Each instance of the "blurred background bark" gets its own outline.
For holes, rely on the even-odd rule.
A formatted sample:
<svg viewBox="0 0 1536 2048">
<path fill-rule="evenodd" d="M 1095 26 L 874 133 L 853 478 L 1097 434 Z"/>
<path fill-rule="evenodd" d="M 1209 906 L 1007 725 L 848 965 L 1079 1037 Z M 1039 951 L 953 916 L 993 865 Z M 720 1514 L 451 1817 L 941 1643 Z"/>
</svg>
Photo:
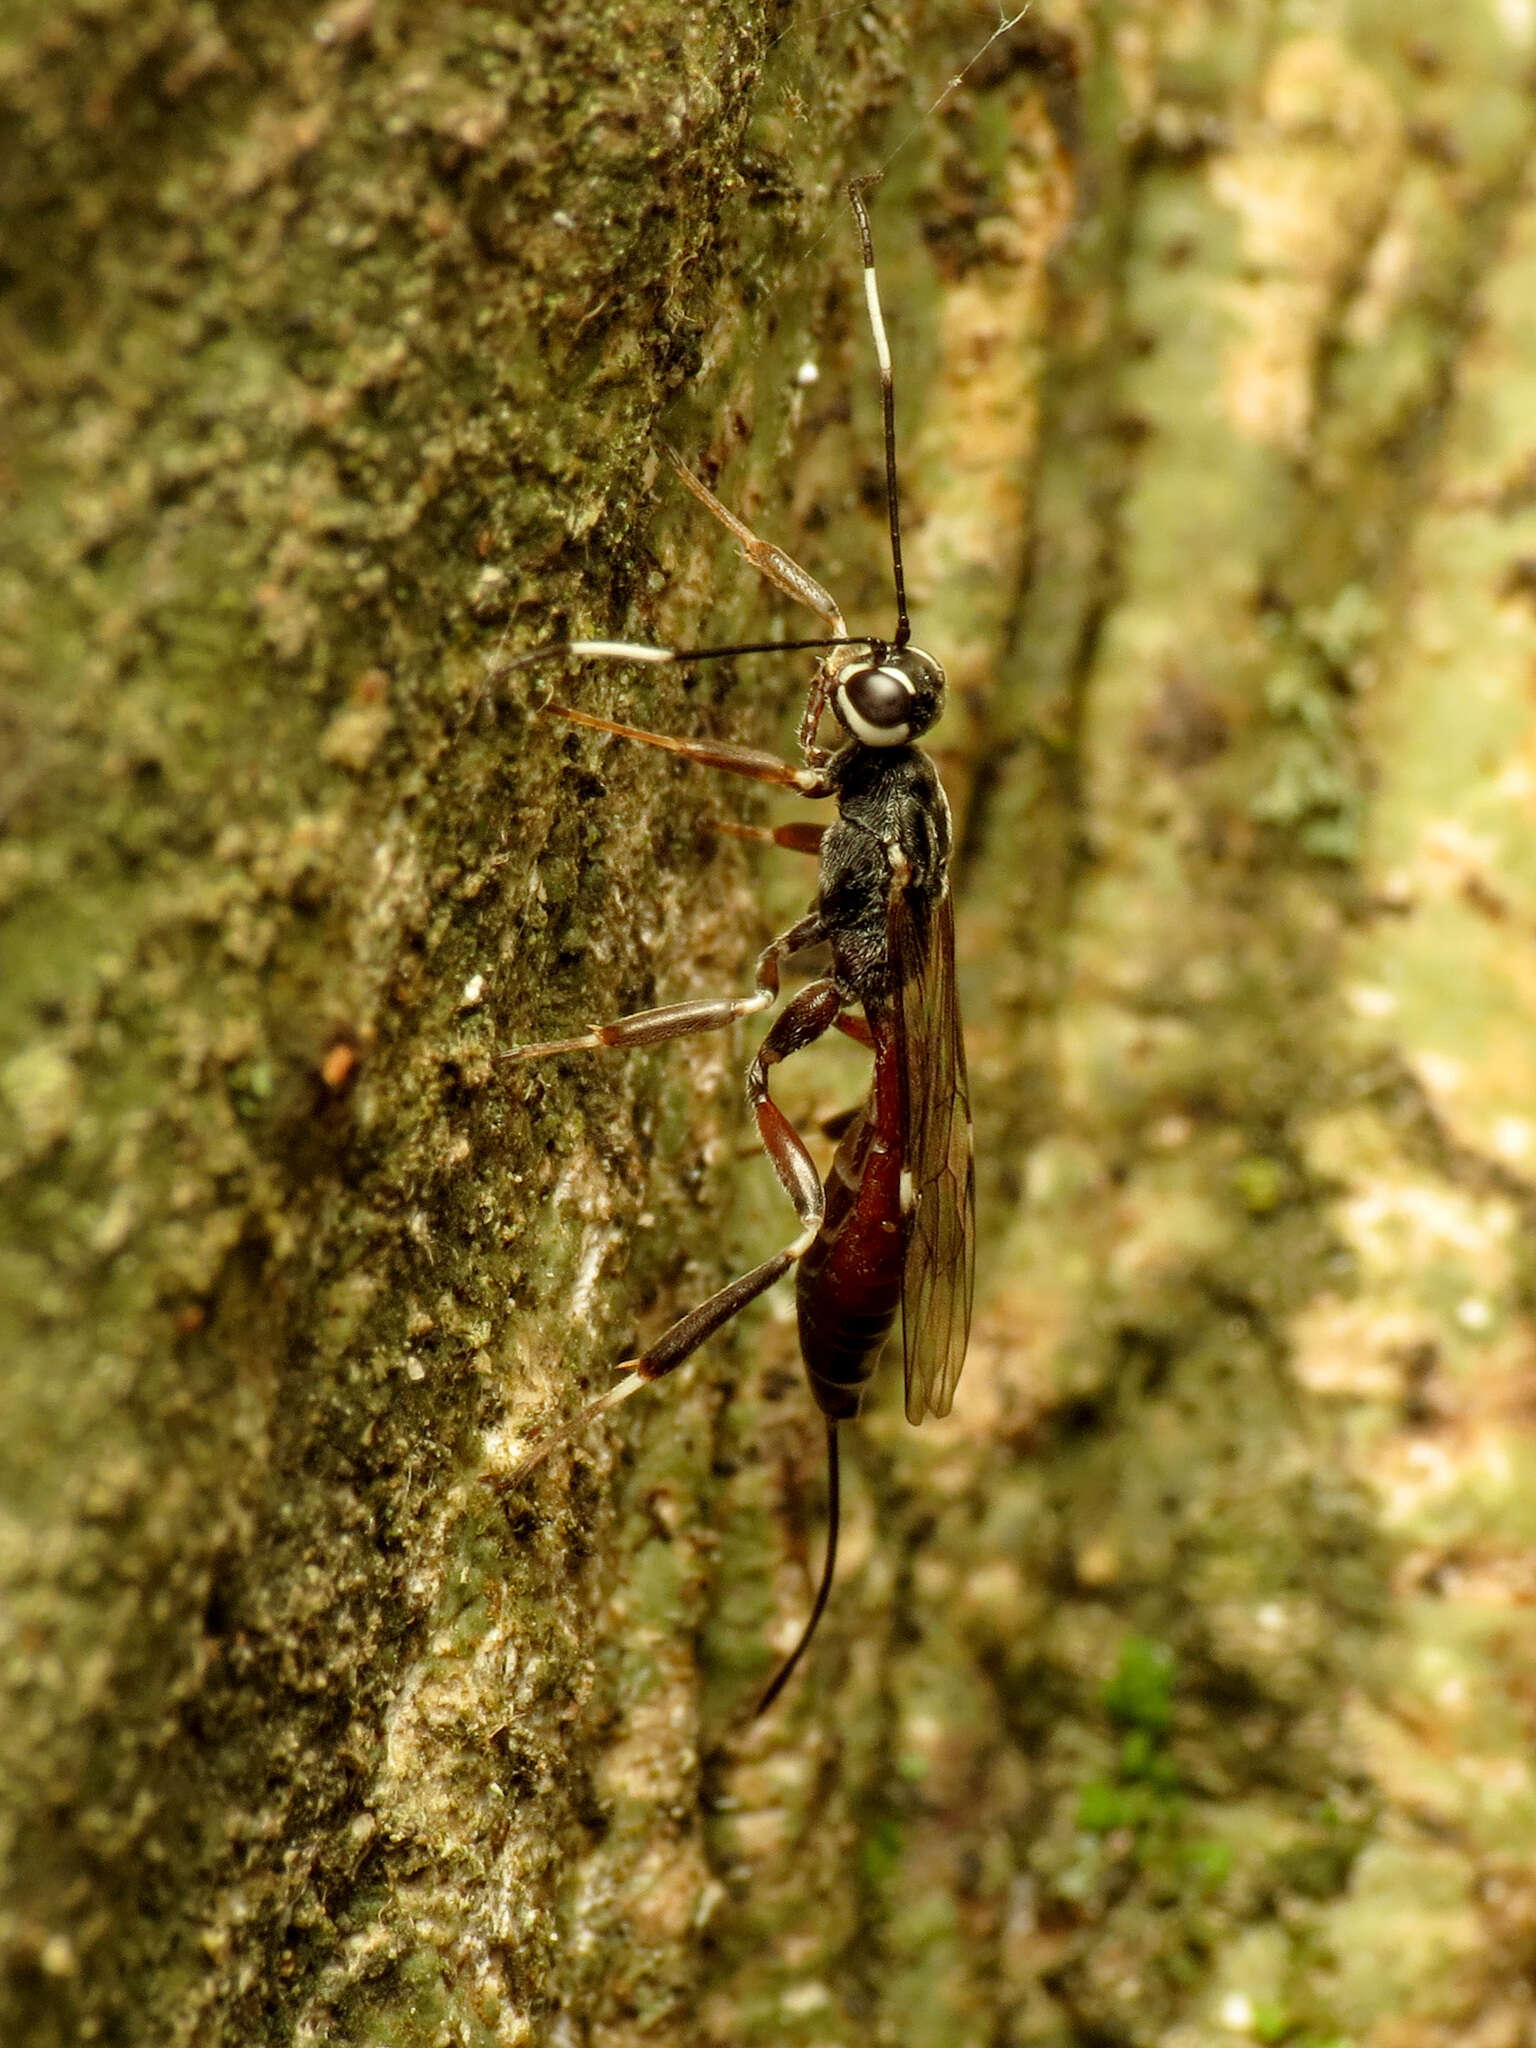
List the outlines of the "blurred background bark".
<svg viewBox="0 0 1536 2048">
<path fill-rule="evenodd" d="M 1536 2038 L 1532 1393 L 1536 996 L 1536 12 L 1527 1 L 1042 0 L 934 104 L 998 23 L 969 3 L 821 13 L 804 6 L 279 9 L 150 3 L 17 14 L 2 30 L 0 893 L 0 1526 L 5 2039 L 26 2043 L 888 2043 L 910 2048 L 1522 2043 Z M 679 1309 L 785 1238 L 785 1215 L 740 1114 L 746 1037 L 509 1070 L 496 1050 L 659 1000 L 745 986 L 753 951 L 804 902 L 810 871 L 714 831 L 751 801 L 671 763 L 538 720 L 539 680 L 486 688 L 493 654 L 568 630 L 697 643 L 799 630 L 657 463 L 664 435 L 873 627 L 890 618 L 876 394 L 842 185 L 885 164 L 874 215 L 896 362 L 915 619 L 957 692 L 938 752 L 964 822 L 960 943 L 982 1154 L 981 1301 L 954 1418 L 912 1433 L 889 1381 L 855 1433 L 842 1580 L 807 1670 L 765 1723 L 743 1717 L 806 1610 L 821 1545 L 820 1440 L 780 1301 L 498 1504 L 483 1480 Z M 788 747 L 804 675 L 773 660 L 685 677 L 605 670 L 567 686 L 640 722 Z M 864 1069 L 849 1047 L 788 1070 L 781 1097 L 807 1125 L 858 1099 Z"/>
</svg>

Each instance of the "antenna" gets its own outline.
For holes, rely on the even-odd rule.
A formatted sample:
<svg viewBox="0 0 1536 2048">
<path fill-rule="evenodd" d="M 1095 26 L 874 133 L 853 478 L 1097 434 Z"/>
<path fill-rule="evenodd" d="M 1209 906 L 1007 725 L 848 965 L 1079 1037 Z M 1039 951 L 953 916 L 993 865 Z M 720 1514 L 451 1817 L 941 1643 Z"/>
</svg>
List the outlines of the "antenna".
<svg viewBox="0 0 1536 2048">
<path fill-rule="evenodd" d="M 849 197 L 861 239 L 866 302 L 880 374 L 884 428 L 886 487 L 898 624 L 892 645 L 899 650 L 910 642 L 911 629 L 906 600 L 901 547 L 896 459 L 894 400 L 892 365 L 878 290 L 871 230 L 863 193 L 878 181 L 877 176 L 854 180 L 849 187 Z"/>
</svg>

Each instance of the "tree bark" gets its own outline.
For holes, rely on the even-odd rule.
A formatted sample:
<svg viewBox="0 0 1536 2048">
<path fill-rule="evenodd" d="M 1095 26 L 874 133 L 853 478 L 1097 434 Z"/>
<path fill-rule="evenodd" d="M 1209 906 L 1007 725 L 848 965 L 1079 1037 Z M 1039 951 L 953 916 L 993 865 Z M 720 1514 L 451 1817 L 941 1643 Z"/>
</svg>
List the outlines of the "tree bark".
<svg viewBox="0 0 1536 2048">
<path fill-rule="evenodd" d="M 907 15 L 579 7 L 425 13 L 345 0 L 327 13 L 80 8 L 13 31 L 5 55 L 3 446 L 0 1211 L 5 2039 L 34 2042 L 1159 2044 L 1526 2042 L 1533 1943 L 1529 1512 L 1533 1087 L 1536 210 L 1529 184 L 1536 19 L 1521 0 L 1471 9 L 1041 3 L 927 111 L 997 20 L 938 0 Z M 981 1146 L 981 1301 L 954 1418 L 911 1433 L 888 1383 L 848 1443 L 844 1570 L 813 1658 L 771 1717 L 746 1716 L 805 1612 L 819 1562 L 822 1454 L 785 1303 L 768 1302 L 676 1376 L 498 1491 L 533 1431 L 607 1386 L 611 1365 L 793 1227 L 740 1112 L 746 1035 L 512 1066 L 497 1053 L 661 1000 L 748 988 L 752 954 L 805 903 L 812 871 L 719 833 L 754 803 L 686 766 L 539 717 L 547 686 L 636 723 L 789 749 L 804 676 L 793 661 L 487 677 L 499 653 L 572 632 L 686 645 L 806 633 L 657 461 L 665 438 L 876 631 L 891 617 L 877 399 L 842 184 L 885 163 L 874 218 L 895 355 L 913 616 L 955 692 L 935 747 L 963 823 L 960 945 Z M 864 1065 L 848 1046 L 792 1063 L 778 1095 L 804 1129 L 859 1097 Z"/>
</svg>

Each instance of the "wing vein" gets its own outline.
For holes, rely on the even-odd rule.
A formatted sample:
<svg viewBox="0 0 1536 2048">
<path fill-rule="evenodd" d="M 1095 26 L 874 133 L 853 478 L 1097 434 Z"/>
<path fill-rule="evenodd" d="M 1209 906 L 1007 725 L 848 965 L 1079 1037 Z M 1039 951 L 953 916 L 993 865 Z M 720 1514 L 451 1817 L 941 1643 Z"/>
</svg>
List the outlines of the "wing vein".
<svg viewBox="0 0 1536 2048">
<path fill-rule="evenodd" d="M 893 891 L 890 928 L 895 1026 L 902 1083 L 904 1160 L 911 1188 L 902 1288 L 906 1413 L 911 1422 L 948 1415 L 965 1357 L 974 1287 L 974 1176 L 969 1094 L 955 983 L 953 910 L 950 894 L 924 899 L 898 886 Z"/>
</svg>

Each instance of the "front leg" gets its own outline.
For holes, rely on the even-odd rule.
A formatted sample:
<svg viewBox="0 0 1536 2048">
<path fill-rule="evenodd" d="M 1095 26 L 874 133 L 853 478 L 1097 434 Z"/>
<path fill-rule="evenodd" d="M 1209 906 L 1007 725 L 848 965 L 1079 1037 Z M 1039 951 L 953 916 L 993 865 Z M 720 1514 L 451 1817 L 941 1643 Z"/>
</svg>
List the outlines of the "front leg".
<svg viewBox="0 0 1536 2048">
<path fill-rule="evenodd" d="M 803 796 L 818 798 L 829 794 L 830 786 L 822 769 L 816 765 L 798 768 L 764 751 L 729 742 L 692 740 L 654 732 L 592 714 L 551 700 L 541 710 L 583 727 L 661 749 L 704 766 L 794 791 Z"/>
</svg>

